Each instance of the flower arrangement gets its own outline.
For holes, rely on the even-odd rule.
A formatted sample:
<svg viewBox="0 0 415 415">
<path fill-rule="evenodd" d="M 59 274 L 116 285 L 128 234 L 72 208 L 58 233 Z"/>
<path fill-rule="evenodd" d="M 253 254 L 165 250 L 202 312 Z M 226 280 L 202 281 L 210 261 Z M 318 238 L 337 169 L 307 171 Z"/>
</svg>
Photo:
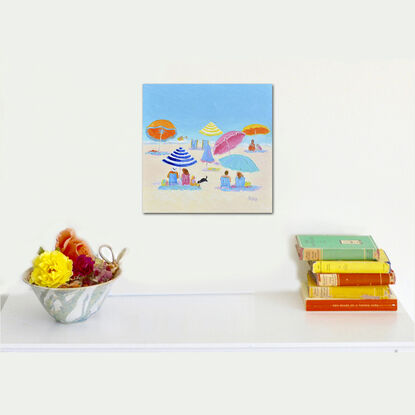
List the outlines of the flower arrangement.
<svg viewBox="0 0 415 415">
<path fill-rule="evenodd" d="M 61 323 L 73 323 L 83 321 L 87 319 L 99 310 L 110 290 L 112 284 L 117 278 L 121 271 L 119 263 L 125 252 L 124 248 L 116 259 L 110 246 L 102 245 L 98 251 L 98 255 L 95 255 L 88 244 L 77 236 L 73 229 L 66 229 L 59 233 L 56 239 L 55 249 L 51 251 L 46 251 L 42 248 L 39 249 L 37 257 L 33 260 L 33 267 L 26 271 L 23 277 L 23 281 L 30 286 L 45 309 L 55 320 Z M 112 257 L 110 261 L 102 252 L 105 247 L 110 251 Z"/>
<path fill-rule="evenodd" d="M 56 288 L 74 288 L 85 287 L 102 283 L 107 282 L 113 279 L 119 267 L 119 259 L 121 259 L 121 253 L 117 260 L 107 261 L 94 255 L 91 249 L 87 243 L 78 237 L 73 229 L 65 229 L 58 234 L 54 251 L 46 251 L 42 248 L 39 249 L 38 255 L 33 261 L 33 270 L 30 275 L 29 283 L 43 287 Z M 108 248 L 112 251 L 110 247 L 104 246 Z"/>
</svg>

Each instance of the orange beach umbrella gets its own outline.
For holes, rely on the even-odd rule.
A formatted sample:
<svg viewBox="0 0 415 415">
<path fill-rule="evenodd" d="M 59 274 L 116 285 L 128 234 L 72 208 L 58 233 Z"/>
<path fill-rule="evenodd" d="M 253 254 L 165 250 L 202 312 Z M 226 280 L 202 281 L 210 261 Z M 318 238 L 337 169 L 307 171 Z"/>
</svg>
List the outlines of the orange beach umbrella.
<svg viewBox="0 0 415 415">
<path fill-rule="evenodd" d="M 146 129 L 146 134 L 150 139 L 158 141 L 160 146 L 160 144 L 163 140 L 164 142 L 171 138 L 173 138 L 176 134 L 176 128 L 173 123 L 168 120 L 157 120 L 152 122 Z"/>
<path fill-rule="evenodd" d="M 263 125 L 259 124 L 252 124 L 243 128 L 242 132 L 243 132 L 247 135 L 268 134 L 270 131 L 271 130 L 267 127 Z"/>
<path fill-rule="evenodd" d="M 267 134 L 271 131 L 270 130 L 269 128 L 263 125 L 259 124 L 252 124 L 243 128 L 242 132 L 249 136 L 254 136 L 254 139 L 257 134 Z M 249 147 L 250 151 L 252 143 Z"/>
</svg>

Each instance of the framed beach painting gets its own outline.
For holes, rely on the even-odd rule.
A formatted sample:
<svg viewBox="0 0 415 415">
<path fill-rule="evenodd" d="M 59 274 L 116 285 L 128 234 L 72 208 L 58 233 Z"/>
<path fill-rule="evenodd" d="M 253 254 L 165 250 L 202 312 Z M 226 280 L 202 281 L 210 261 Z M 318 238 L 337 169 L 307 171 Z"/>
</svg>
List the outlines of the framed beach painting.
<svg viewBox="0 0 415 415">
<path fill-rule="evenodd" d="M 273 139 L 272 123 L 273 109 L 273 93 L 271 84 L 143 84 L 142 172 L 143 213 L 272 213 Z"/>
</svg>

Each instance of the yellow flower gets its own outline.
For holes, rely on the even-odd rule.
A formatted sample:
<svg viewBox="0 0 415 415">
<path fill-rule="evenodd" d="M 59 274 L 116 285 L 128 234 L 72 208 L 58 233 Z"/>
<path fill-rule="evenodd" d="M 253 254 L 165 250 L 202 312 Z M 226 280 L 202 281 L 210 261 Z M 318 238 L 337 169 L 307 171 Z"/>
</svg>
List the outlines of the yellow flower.
<svg viewBox="0 0 415 415">
<path fill-rule="evenodd" d="M 67 282 L 72 275 L 72 260 L 57 250 L 50 252 L 46 251 L 36 257 L 33 261 L 33 270 L 31 274 L 29 282 L 33 284 L 45 287 L 55 288 Z"/>
</svg>

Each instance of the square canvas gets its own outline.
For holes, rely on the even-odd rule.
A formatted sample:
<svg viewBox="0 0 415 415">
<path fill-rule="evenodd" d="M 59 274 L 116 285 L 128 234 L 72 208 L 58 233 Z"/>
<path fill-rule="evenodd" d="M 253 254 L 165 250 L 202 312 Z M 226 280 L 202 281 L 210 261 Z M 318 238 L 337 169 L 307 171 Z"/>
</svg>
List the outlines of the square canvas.
<svg viewBox="0 0 415 415">
<path fill-rule="evenodd" d="M 143 212 L 148 213 L 272 213 L 273 140 L 272 123 L 273 108 L 271 84 L 144 84 L 143 89 L 142 173 L 143 199 Z"/>
</svg>

